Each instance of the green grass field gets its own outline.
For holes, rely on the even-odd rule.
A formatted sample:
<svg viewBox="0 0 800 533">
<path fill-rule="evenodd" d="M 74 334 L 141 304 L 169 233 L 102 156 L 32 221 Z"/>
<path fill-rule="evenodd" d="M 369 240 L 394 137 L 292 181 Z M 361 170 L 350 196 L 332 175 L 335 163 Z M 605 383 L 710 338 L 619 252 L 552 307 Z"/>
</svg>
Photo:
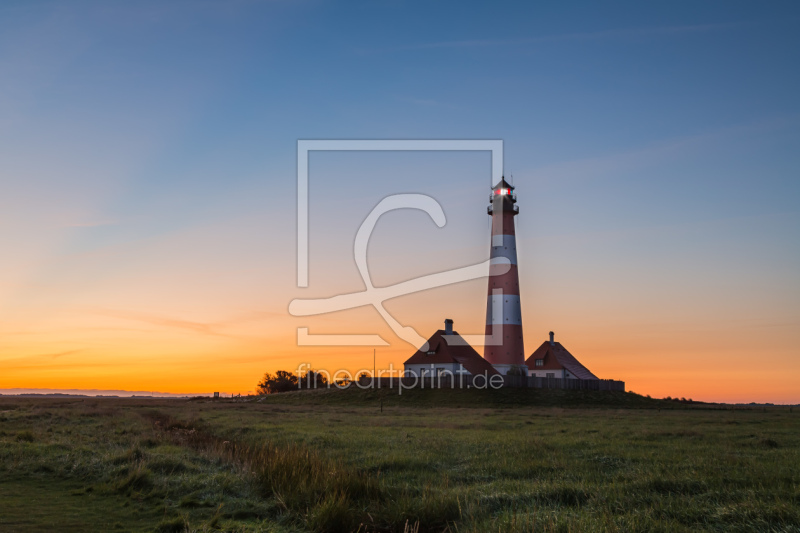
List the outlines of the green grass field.
<svg viewBox="0 0 800 533">
<path fill-rule="evenodd" d="M 782 407 L 747 409 L 651 400 L 634 394 L 509 389 L 496 391 L 374 391 L 306 391 L 243 400 L 57 399 L 0 397 L 0 531 L 407 531 L 495 532 L 555 531 L 800 531 L 800 412 Z"/>
</svg>

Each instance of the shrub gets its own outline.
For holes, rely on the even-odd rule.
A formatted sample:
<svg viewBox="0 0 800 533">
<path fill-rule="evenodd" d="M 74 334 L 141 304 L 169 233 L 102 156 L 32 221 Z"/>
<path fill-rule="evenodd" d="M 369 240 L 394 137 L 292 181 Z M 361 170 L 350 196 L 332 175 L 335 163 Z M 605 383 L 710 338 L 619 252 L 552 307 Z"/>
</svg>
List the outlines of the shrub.
<svg viewBox="0 0 800 533">
<path fill-rule="evenodd" d="M 259 394 L 273 394 L 283 392 L 289 392 L 298 388 L 298 379 L 296 375 L 286 371 L 278 370 L 275 375 L 266 372 L 262 380 L 257 384 L 256 391 Z"/>
</svg>

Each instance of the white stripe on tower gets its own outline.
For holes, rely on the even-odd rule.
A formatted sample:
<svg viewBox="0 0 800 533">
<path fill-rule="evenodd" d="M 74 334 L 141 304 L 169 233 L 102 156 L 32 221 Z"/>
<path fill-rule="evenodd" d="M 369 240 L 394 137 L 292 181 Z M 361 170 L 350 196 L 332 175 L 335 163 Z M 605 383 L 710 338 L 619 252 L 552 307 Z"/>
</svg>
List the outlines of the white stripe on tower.
<svg viewBox="0 0 800 533">
<path fill-rule="evenodd" d="M 507 325 L 521 325 L 521 314 L 520 299 L 519 295 L 501 294 L 491 294 L 488 299 L 486 325 L 498 324 Z"/>
<path fill-rule="evenodd" d="M 517 265 L 516 242 L 515 235 L 503 234 L 505 235 L 494 235 L 492 238 L 492 248 L 490 257 L 493 259 L 501 257 L 507 258 L 512 265 Z"/>
</svg>

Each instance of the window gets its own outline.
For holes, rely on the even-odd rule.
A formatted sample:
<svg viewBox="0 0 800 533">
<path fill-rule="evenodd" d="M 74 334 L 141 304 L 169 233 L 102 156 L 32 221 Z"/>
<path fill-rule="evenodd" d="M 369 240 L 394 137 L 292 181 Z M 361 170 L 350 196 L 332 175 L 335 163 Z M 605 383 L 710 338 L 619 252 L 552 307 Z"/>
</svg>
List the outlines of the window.
<svg viewBox="0 0 800 533">
<path fill-rule="evenodd" d="M 555 378 L 555 373 L 547 373 L 546 376 L 548 378 Z"/>
<path fill-rule="evenodd" d="M 538 367 L 543 367 L 544 365 L 544 359 L 536 359 L 535 362 L 535 366 Z"/>
</svg>

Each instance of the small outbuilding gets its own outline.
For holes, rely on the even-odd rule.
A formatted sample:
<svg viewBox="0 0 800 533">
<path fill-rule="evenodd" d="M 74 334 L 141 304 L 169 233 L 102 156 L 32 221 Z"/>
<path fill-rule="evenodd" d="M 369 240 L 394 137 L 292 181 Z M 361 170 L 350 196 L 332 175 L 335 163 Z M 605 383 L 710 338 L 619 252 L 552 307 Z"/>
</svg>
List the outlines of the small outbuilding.
<svg viewBox="0 0 800 533">
<path fill-rule="evenodd" d="M 589 380 L 597 380 L 598 378 L 582 364 L 567 350 L 559 343 L 554 341 L 554 332 L 549 332 L 550 340 L 545 342 L 535 350 L 531 356 L 525 361 L 529 371 L 529 376 L 536 377 L 563 378 Z"/>
</svg>

